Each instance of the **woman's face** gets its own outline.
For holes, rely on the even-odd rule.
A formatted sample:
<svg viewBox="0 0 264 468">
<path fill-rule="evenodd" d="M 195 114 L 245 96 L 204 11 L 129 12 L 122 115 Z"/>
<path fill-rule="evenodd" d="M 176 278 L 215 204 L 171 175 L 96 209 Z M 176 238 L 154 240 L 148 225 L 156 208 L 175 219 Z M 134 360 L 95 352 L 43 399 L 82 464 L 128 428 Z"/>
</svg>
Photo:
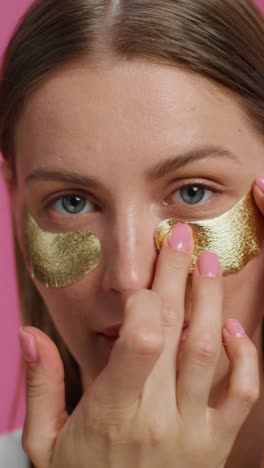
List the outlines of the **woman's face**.
<svg viewBox="0 0 264 468">
<path fill-rule="evenodd" d="M 168 218 L 201 219 L 216 217 L 231 208 L 251 189 L 255 178 L 264 173 L 264 143 L 250 125 L 236 101 L 204 78 L 171 67 L 138 60 L 125 63 L 117 63 L 96 69 L 81 65 L 66 69 L 55 75 L 30 97 L 16 128 L 16 151 L 18 184 L 12 195 L 12 203 L 19 240 L 23 253 L 22 220 L 23 206 L 27 209 L 43 229 L 50 232 L 68 232 L 86 230 L 96 234 L 102 243 L 102 261 L 98 267 L 78 282 L 62 288 L 47 288 L 35 278 L 33 281 L 44 300 L 59 332 L 81 369 L 85 389 L 107 363 L 110 353 L 96 333 L 107 327 L 124 321 L 124 303 L 135 290 L 151 287 L 158 253 L 155 247 L 154 232 L 161 221 Z M 223 318 L 238 318 L 259 348 L 264 293 L 263 282 L 264 262 L 262 253 L 247 264 L 242 271 L 224 278 L 224 297 Z M 215 377 L 215 390 L 223 382 L 228 370 L 228 361 L 223 350 Z M 191 316 L 191 282 L 189 278 L 186 290 L 186 318 Z M 201 188 L 197 191 L 191 189 L 198 184 Z"/>
</svg>

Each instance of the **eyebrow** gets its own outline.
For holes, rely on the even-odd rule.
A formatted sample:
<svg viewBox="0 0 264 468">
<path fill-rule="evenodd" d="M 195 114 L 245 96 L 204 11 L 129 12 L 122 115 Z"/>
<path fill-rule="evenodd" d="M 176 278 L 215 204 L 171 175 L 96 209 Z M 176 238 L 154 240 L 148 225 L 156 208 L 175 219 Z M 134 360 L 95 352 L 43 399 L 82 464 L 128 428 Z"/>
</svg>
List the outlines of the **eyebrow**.
<svg viewBox="0 0 264 468">
<path fill-rule="evenodd" d="M 147 171 L 146 175 L 148 180 L 155 180 L 161 178 L 170 173 L 181 168 L 199 161 L 207 159 L 208 157 L 213 158 L 221 158 L 230 159 L 239 164 L 240 164 L 239 158 L 233 153 L 225 148 L 221 146 L 209 145 L 204 145 L 193 148 L 188 151 L 163 161 Z"/>
<path fill-rule="evenodd" d="M 209 157 L 220 158 L 228 158 L 239 164 L 240 162 L 236 155 L 225 148 L 220 146 L 204 145 L 192 149 L 188 151 L 169 158 L 160 162 L 152 168 L 147 170 L 145 174 L 146 178 L 150 181 L 157 180 L 164 177 L 174 171 L 199 161 L 204 160 Z M 28 175 L 25 180 L 27 184 L 33 181 L 49 181 L 53 180 L 85 186 L 88 186 L 95 189 L 103 186 L 103 184 L 97 179 L 93 177 L 84 176 L 71 170 L 71 171 L 63 169 L 49 169 L 39 168 Z"/>
</svg>

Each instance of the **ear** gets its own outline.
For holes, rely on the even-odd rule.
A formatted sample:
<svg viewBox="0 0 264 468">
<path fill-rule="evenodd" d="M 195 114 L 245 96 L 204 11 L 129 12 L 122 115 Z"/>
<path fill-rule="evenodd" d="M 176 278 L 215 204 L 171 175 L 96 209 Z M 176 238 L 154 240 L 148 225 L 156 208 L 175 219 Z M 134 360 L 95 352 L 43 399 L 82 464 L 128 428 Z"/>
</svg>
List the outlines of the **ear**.
<svg viewBox="0 0 264 468">
<path fill-rule="evenodd" d="M 256 203 L 263 216 L 264 216 L 264 176 L 262 177 L 258 177 L 255 182 L 253 189 L 253 195 Z"/>
</svg>

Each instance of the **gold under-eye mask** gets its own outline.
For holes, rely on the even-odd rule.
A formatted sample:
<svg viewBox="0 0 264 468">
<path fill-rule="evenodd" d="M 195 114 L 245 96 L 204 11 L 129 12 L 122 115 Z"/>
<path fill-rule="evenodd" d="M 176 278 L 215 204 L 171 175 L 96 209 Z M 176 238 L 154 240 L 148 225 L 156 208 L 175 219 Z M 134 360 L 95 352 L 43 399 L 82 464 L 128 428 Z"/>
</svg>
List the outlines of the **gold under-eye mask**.
<svg viewBox="0 0 264 468">
<path fill-rule="evenodd" d="M 76 282 L 94 270 L 99 264 L 101 260 L 101 245 L 99 239 L 93 234 L 87 231 L 63 233 L 52 233 L 42 230 L 40 227 L 28 212 L 24 209 L 23 220 L 23 228 L 25 247 L 32 271 L 31 272 L 32 278 L 36 277 L 40 282 L 44 283 L 46 287 L 60 288 L 72 284 Z"/>
<path fill-rule="evenodd" d="M 211 251 L 217 254 L 223 271 L 223 275 L 228 275 L 239 271 L 254 257 L 260 252 L 264 235 L 264 219 L 256 205 L 251 191 L 244 197 L 231 209 L 225 213 L 212 219 L 202 220 L 188 221 L 177 219 L 168 219 L 161 222 L 155 232 L 155 239 L 158 250 L 160 250 L 165 237 L 171 232 L 172 226 L 178 223 L 184 223 L 190 225 L 193 231 L 194 249 L 189 273 L 192 273 L 199 256 L 202 251 Z"/>
</svg>

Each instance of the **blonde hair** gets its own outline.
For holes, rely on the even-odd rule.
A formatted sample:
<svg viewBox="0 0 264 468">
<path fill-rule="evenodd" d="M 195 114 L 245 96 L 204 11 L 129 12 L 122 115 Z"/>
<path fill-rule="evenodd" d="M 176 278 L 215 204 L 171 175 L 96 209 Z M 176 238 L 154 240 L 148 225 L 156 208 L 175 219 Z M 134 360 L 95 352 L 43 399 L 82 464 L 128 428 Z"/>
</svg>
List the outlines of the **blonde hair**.
<svg viewBox="0 0 264 468">
<path fill-rule="evenodd" d="M 112 59 L 129 60 L 140 58 L 162 64 L 168 64 L 206 77 L 237 98 L 250 123 L 261 136 L 264 130 L 264 24 L 262 15 L 252 0 L 114 0 L 36 0 L 19 21 L 6 49 L 3 59 L 0 78 L 0 150 L 11 168 L 16 183 L 15 130 L 17 120 L 23 112 L 24 104 L 31 94 L 53 74 L 74 63 L 85 61 L 92 66 Z M 69 414 L 75 408 L 82 394 L 79 368 L 55 327 L 44 302 L 27 271 L 14 231 L 14 241 L 21 308 L 23 323 L 38 327 L 50 336 L 58 347 L 64 363 L 67 407 Z"/>
</svg>

